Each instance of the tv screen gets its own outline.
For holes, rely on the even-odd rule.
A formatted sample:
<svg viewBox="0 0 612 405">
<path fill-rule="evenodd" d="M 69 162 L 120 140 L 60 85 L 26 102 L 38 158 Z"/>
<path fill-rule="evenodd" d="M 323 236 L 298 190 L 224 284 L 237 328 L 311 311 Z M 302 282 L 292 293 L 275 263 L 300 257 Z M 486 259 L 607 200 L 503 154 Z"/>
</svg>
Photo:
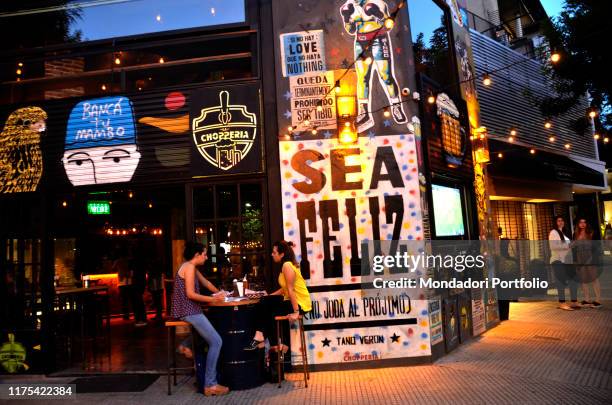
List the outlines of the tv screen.
<svg viewBox="0 0 612 405">
<path fill-rule="evenodd" d="M 464 236 L 465 234 L 461 196 L 461 191 L 460 189 L 432 184 L 432 188 L 434 215 L 435 232 L 437 237 Z"/>
</svg>

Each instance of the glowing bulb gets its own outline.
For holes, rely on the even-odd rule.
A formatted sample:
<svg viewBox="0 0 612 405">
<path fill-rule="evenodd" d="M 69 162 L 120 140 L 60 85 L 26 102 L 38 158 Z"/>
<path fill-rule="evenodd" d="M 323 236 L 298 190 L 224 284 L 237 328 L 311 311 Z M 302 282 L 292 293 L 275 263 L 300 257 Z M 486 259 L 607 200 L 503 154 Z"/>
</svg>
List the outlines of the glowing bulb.
<svg viewBox="0 0 612 405">
<path fill-rule="evenodd" d="M 435 102 L 435 97 L 432 95 L 430 95 L 427 100 L 429 104 L 434 104 Z"/>
<path fill-rule="evenodd" d="M 597 112 L 594 110 L 590 110 L 589 113 L 589 117 L 593 119 L 594 118 L 597 116 Z"/>
<path fill-rule="evenodd" d="M 101 90 L 104 91 L 108 90 L 107 89 L 107 86 L 104 84 L 101 85 Z"/>
<path fill-rule="evenodd" d="M 23 63 L 21 62 L 19 62 L 18 65 L 19 67 L 23 67 Z"/>
<path fill-rule="evenodd" d="M 153 204 L 152 203 L 148 203 L 148 208 L 152 208 L 153 206 Z"/>
<path fill-rule="evenodd" d="M 555 142 L 556 138 L 554 136 L 550 136 L 549 139 L 550 142 Z"/>
<path fill-rule="evenodd" d="M 599 140 L 600 139 L 600 135 L 598 134 L 594 134 L 594 138 L 595 140 Z"/>
<path fill-rule="evenodd" d="M 158 14 L 156 17 L 156 21 L 160 22 L 161 20 L 161 15 Z"/>
<path fill-rule="evenodd" d="M 390 112 L 388 108 L 385 108 L 383 113 L 384 117 L 390 117 L 391 113 L 390 115 Z"/>
<path fill-rule="evenodd" d="M 532 155 L 536 153 L 535 149 L 530 149 L 530 152 Z"/>
<path fill-rule="evenodd" d="M 159 63 L 161 64 L 165 63 L 165 59 L 162 57 L 159 58 Z"/>
<path fill-rule="evenodd" d="M 609 138 L 607 137 L 606 136 L 603 140 L 603 142 L 607 144 L 609 142 Z"/>
<path fill-rule="evenodd" d="M 293 127 L 292 126 L 288 126 L 288 131 L 291 131 L 289 132 L 293 131 Z"/>
<path fill-rule="evenodd" d="M 63 201 L 62 204 L 63 207 L 67 207 L 67 202 L 65 201 Z"/>
<path fill-rule="evenodd" d="M 129 192 L 128 196 L 129 198 L 133 198 L 133 193 L 131 192 Z"/>
<path fill-rule="evenodd" d="M 119 57 L 115 57 L 114 63 L 117 65 L 120 65 L 121 63 L 121 59 Z"/>
<path fill-rule="evenodd" d="M 132 229 L 132 232 L 136 233 L 134 232 L 136 232 L 136 228 L 134 226 Z"/>
<path fill-rule="evenodd" d="M 384 25 L 386 29 L 391 30 L 394 26 L 394 20 L 390 18 L 387 18 L 384 23 Z"/>
<path fill-rule="evenodd" d="M 348 127 L 350 127 L 351 123 L 350 125 L 350 122 L 346 121 L 348 122 L 345 122 L 345 126 Z"/>
<path fill-rule="evenodd" d="M 550 121 L 546 121 L 544 125 L 545 128 L 548 129 L 552 127 L 552 123 Z"/>
<path fill-rule="evenodd" d="M 571 147 L 572 146 L 568 143 L 567 143 L 563 146 L 567 149 L 570 149 Z"/>
<path fill-rule="evenodd" d="M 498 153 L 497 157 L 498 155 L 498 158 L 502 159 L 500 158 L 503 158 L 503 154 L 502 153 Z"/>
<path fill-rule="evenodd" d="M 22 71 L 21 69 L 17 69 L 16 72 L 17 75 L 21 75 Z"/>
<path fill-rule="evenodd" d="M 323 110 L 323 106 L 322 106 L 321 102 L 319 102 L 316 108 L 318 110 L 316 111 L 321 111 Z"/>
<path fill-rule="evenodd" d="M 335 86 L 335 91 L 336 93 L 340 93 L 341 91 L 340 81 L 336 81 Z"/>
<path fill-rule="evenodd" d="M 314 129 L 310 132 L 314 135 L 318 134 L 317 133 L 317 131 L 318 130 Z"/>
<path fill-rule="evenodd" d="M 514 142 L 514 137 L 512 136 L 511 135 L 508 139 L 509 142 L 512 143 Z"/>
<path fill-rule="evenodd" d="M 551 62 L 556 63 L 560 61 L 561 57 L 559 53 L 555 52 L 553 52 L 550 57 Z"/>
<path fill-rule="evenodd" d="M 310 124 L 310 122 L 307 118 L 304 122 L 304 125 L 309 126 Z"/>
<path fill-rule="evenodd" d="M 355 143 L 357 140 L 357 135 L 351 128 L 347 126 L 341 131 L 339 139 L 340 143 L 344 144 L 348 144 Z"/>
<path fill-rule="evenodd" d="M 512 136 L 516 136 L 517 134 L 517 133 L 516 129 L 511 129 L 510 134 Z"/>
<path fill-rule="evenodd" d="M 483 78 L 483 85 L 488 86 L 490 86 L 492 82 L 490 76 L 487 74 L 485 74 Z"/>
</svg>

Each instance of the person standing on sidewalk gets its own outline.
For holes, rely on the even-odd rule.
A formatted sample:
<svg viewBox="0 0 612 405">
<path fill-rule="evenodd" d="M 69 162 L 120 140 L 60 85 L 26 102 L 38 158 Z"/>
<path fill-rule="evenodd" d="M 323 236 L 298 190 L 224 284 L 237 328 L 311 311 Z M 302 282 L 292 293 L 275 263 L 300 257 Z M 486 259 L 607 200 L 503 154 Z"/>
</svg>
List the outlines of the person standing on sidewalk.
<svg viewBox="0 0 612 405">
<path fill-rule="evenodd" d="M 561 215 L 555 216 L 555 228 L 549 232 L 550 261 L 557 283 L 559 307 L 561 309 L 571 311 L 580 307 L 577 301 L 577 287 L 575 270 L 572 265 L 572 257 L 571 240 L 564 232 L 565 221 Z M 570 290 L 571 306 L 566 303 L 565 294 L 565 288 L 569 285 Z"/>
<path fill-rule="evenodd" d="M 574 241 L 573 246 L 574 257 L 576 266 L 576 270 L 582 287 L 583 297 L 582 305 L 594 308 L 599 308 L 602 306 L 601 302 L 601 289 L 596 268 L 594 264 L 594 250 L 593 231 L 584 217 L 578 217 L 577 226 L 573 236 Z M 591 303 L 590 294 L 590 289 L 591 285 L 594 293 L 595 299 Z"/>
</svg>

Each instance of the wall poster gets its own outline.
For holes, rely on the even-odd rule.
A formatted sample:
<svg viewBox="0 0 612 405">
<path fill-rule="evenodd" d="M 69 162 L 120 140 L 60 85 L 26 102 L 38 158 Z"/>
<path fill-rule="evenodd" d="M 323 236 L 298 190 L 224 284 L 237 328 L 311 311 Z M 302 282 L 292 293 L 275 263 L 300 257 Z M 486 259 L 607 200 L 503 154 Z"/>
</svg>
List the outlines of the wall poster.
<svg viewBox="0 0 612 405">
<path fill-rule="evenodd" d="M 294 242 L 301 271 L 309 286 L 314 310 L 305 319 L 309 361 L 313 364 L 338 363 L 410 357 L 431 356 L 429 305 L 424 293 L 404 290 L 374 292 L 361 289 L 362 243 L 375 240 L 424 240 L 417 140 L 419 132 L 418 106 L 413 101 L 415 73 L 406 9 L 402 10 L 395 21 L 387 22 L 401 2 L 376 0 L 362 1 L 344 0 L 323 2 L 275 1 L 273 7 L 275 30 L 281 47 L 276 67 L 277 109 L 284 238 Z M 291 51 L 291 38 L 305 46 L 308 38 L 312 40 L 320 57 L 311 57 L 320 64 L 309 65 L 316 72 L 289 68 L 287 57 Z M 344 144 L 338 140 L 337 116 L 340 98 L 352 100 L 355 113 L 350 117 L 359 136 L 354 143 Z M 318 99 L 331 110 L 329 115 L 315 116 Z M 292 354 L 298 363 L 298 340 L 292 338 Z M 328 92 L 338 81 L 339 91 Z M 293 128 L 286 137 L 288 127 Z"/>
</svg>

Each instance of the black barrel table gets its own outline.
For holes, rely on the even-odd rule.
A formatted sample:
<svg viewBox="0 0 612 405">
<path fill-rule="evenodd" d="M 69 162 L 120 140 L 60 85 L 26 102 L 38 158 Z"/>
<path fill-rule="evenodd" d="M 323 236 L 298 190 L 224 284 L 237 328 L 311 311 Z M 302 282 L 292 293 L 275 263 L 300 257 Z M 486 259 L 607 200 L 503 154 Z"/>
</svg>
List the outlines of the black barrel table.
<svg viewBox="0 0 612 405">
<path fill-rule="evenodd" d="M 206 315 L 222 338 L 223 342 L 218 366 L 219 374 L 219 383 L 227 386 L 232 390 L 243 390 L 260 386 L 265 382 L 264 375 L 264 350 L 245 351 L 244 347 L 248 346 L 254 335 L 254 311 L 258 300 L 249 299 L 240 301 L 214 303 L 206 306 Z"/>
</svg>

